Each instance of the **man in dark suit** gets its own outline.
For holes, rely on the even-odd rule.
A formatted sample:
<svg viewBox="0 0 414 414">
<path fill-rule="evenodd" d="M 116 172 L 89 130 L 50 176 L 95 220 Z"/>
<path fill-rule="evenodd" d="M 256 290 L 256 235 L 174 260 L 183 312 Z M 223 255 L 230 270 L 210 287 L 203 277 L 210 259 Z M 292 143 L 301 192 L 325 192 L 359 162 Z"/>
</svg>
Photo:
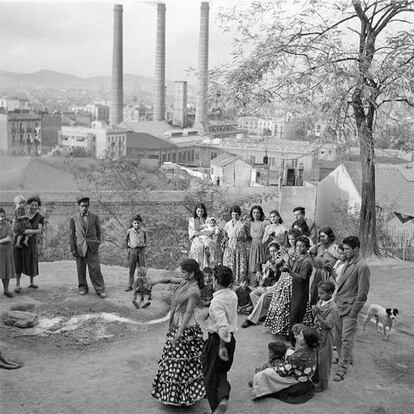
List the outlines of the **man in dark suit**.
<svg viewBox="0 0 414 414">
<path fill-rule="evenodd" d="M 315 245 L 318 241 L 318 234 L 315 222 L 304 216 L 306 215 L 305 208 L 303 207 L 296 207 L 293 210 L 294 221 L 301 219 L 305 220 L 307 225 L 308 225 L 309 231 L 309 237 Z"/>
<path fill-rule="evenodd" d="M 101 230 L 98 216 L 89 212 L 89 197 L 81 197 L 78 202 L 80 213 L 70 219 L 70 246 L 72 255 L 76 258 L 79 293 L 83 295 L 87 294 L 89 289 L 86 277 L 86 265 L 88 265 L 89 275 L 92 284 L 97 294 L 102 298 L 106 297 L 104 280 L 101 272 L 98 252 L 101 240 Z"/>
<path fill-rule="evenodd" d="M 355 236 L 349 236 L 343 240 L 343 246 L 346 263 L 342 272 L 339 277 L 336 294 L 334 299 L 339 311 L 340 317 L 336 331 L 336 337 L 335 339 L 340 357 L 338 369 L 334 377 L 334 381 L 340 381 L 344 379 L 349 365 L 352 361 L 353 346 L 358 324 L 358 316 L 363 306 L 367 300 L 369 289 L 370 270 L 364 259 L 360 257 L 360 240 Z"/>
</svg>

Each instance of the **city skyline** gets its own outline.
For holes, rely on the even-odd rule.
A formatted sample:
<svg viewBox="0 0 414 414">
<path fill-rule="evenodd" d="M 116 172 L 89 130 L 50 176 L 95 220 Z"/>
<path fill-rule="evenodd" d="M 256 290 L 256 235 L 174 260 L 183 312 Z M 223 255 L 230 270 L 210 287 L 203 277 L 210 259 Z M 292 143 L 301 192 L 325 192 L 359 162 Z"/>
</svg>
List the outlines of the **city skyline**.
<svg viewBox="0 0 414 414">
<path fill-rule="evenodd" d="M 124 72 L 143 76 L 154 77 L 155 57 L 156 1 L 84 1 L 61 1 L 49 2 L 38 0 L 25 1 L 11 0 L 0 2 L 0 47 L 2 54 L 0 69 L 13 72 L 30 73 L 42 70 L 48 70 L 71 74 L 85 78 L 93 76 L 107 76 L 111 75 L 112 59 L 113 11 L 114 4 L 122 4 L 124 9 Z M 166 78 L 173 80 L 182 80 L 191 79 L 186 71 L 191 67 L 197 68 L 201 0 L 168 0 L 163 2 L 166 6 Z M 231 45 L 231 37 L 221 31 L 216 19 L 219 8 L 234 4 L 233 0 L 214 0 L 210 2 L 210 68 L 230 61 Z"/>
</svg>

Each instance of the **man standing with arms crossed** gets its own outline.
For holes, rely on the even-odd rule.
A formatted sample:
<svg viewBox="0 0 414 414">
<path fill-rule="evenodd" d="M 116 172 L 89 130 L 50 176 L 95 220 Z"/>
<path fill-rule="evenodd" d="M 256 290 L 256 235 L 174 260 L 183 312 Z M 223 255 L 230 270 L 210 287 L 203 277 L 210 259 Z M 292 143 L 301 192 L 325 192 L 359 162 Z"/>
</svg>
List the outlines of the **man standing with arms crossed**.
<svg viewBox="0 0 414 414">
<path fill-rule="evenodd" d="M 353 351 L 354 341 L 358 325 L 358 316 L 363 306 L 367 300 L 369 289 L 370 270 L 364 259 L 360 257 L 360 240 L 355 236 L 349 236 L 343 240 L 343 246 L 346 263 L 342 272 L 339 278 L 335 299 L 334 299 L 339 311 L 340 319 L 336 331 L 336 339 L 338 352 L 340 356 L 337 372 L 334 377 L 334 381 L 342 381 L 346 374 L 348 366 L 353 363 Z"/>
<path fill-rule="evenodd" d="M 86 265 L 88 265 L 89 275 L 92 284 L 98 296 L 102 298 L 106 298 L 104 279 L 101 272 L 98 252 L 101 241 L 101 230 L 98 216 L 89 212 L 89 197 L 83 197 L 77 200 L 80 212 L 75 216 L 70 219 L 70 246 L 72 255 L 76 258 L 78 280 L 79 294 L 83 295 L 87 294 L 89 289 L 86 277 Z"/>
</svg>

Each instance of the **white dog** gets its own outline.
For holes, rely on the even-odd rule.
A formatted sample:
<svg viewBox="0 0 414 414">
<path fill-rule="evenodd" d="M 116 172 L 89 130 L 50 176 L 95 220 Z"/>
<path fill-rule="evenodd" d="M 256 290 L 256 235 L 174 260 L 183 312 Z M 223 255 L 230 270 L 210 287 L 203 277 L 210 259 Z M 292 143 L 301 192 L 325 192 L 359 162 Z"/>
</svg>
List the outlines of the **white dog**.
<svg viewBox="0 0 414 414">
<path fill-rule="evenodd" d="M 374 316 L 376 325 L 377 332 L 378 330 L 378 325 L 380 321 L 382 327 L 382 332 L 386 341 L 389 337 L 394 321 L 399 313 L 399 310 L 394 308 L 393 309 L 389 308 L 386 309 L 381 306 L 376 304 L 373 304 L 369 307 L 367 316 L 364 322 L 363 329 L 366 330 L 366 325 Z M 388 336 L 386 329 L 388 326 Z"/>
</svg>

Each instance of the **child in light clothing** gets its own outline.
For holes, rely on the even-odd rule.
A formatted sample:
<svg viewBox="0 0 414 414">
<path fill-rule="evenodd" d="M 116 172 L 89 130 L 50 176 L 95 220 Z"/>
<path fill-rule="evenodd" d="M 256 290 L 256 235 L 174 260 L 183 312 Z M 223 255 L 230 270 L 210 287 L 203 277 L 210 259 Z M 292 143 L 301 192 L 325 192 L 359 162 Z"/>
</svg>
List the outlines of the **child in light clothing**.
<svg viewBox="0 0 414 414">
<path fill-rule="evenodd" d="M 28 248 L 28 241 L 30 236 L 24 233 L 26 229 L 31 229 L 31 225 L 26 211 L 26 202 L 25 198 L 21 195 L 17 195 L 14 199 L 15 208 L 13 226 L 13 230 L 17 237 L 15 247 L 20 249 L 22 242 Z"/>
<path fill-rule="evenodd" d="M 143 301 L 142 308 L 146 308 L 151 305 L 152 283 L 151 279 L 148 275 L 147 270 L 143 267 L 139 267 L 137 270 L 137 278 L 133 284 L 134 296 L 132 302 L 135 307 L 139 309 Z"/>
<path fill-rule="evenodd" d="M 131 227 L 127 230 L 126 239 L 126 243 L 128 251 L 129 271 L 129 282 L 127 287 L 124 291 L 130 291 L 133 287 L 135 270 L 137 266 L 141 267 L 145 267 L 145 250 L 148 243 L 148 239 L 147 232 L 142 222 L 142 219 L 140 215 L 136 215 L 131 222 Z"/>
<path fill-rule="evenodd" d="M 334 339 L 334 331 L 339 319 L 339 312 L 335 303 L 332 299 L 332 296 L 335 290 L 335 286 L 333 282 L 327 281 L 321 281 L 318 285 L 318 292 L 319 300 L 316 305 L 311 308 L 314 316 L 315 326 L 320 338 L 320 346 L 318 352 L 318 359 L 317 370 L 315 375 L 314 382 L 319 382 L 315 387 L 315 392 L 323 392 L 328 386 L 331 368 L 332 358 L 332 350 L 335 344 Z"/>
</svg>

